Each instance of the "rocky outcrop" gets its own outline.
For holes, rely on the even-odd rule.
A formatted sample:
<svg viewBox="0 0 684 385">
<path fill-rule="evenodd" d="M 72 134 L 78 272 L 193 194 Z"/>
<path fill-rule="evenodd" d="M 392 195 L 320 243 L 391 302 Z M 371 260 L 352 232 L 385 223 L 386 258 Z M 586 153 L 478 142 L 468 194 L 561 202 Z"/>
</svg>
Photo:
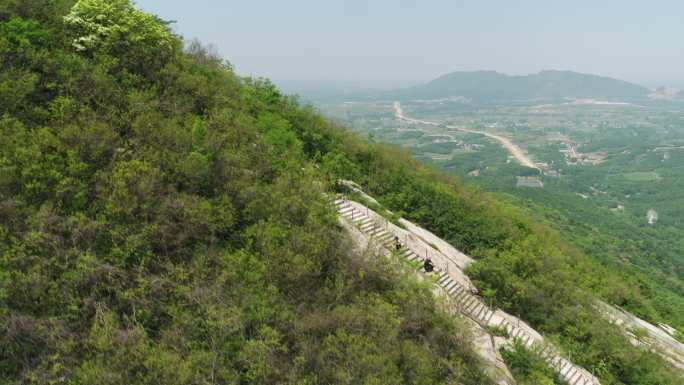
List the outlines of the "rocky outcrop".
<svg viewBox="0 0 684 385">
<path fill-rule="evenodd" d="M 667 325 L 656 326 L 626 311 L 599 301 L 596 305 L 597 310 L 612 323 L 620 328 L 635 346 L 641 346 L 650 350 L 662 357 L 684 373 L 684 345 L 673 337 L 675 330 Z"/>
</svg>

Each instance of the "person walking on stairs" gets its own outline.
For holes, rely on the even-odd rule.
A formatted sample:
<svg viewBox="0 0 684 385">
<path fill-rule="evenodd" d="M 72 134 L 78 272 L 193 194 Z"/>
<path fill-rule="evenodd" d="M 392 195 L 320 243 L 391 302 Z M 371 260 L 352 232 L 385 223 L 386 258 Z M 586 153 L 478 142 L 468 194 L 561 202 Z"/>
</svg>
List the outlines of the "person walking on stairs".
<svg viewBox="0 0 684 385">
<path fill-rule="evenodd" d="M 428 257 L 427 256 L 424 262 L 424 268 L 425 272 L 429 273 L 434 271 L 434 266 L 430 258 Z"/>
</svg>

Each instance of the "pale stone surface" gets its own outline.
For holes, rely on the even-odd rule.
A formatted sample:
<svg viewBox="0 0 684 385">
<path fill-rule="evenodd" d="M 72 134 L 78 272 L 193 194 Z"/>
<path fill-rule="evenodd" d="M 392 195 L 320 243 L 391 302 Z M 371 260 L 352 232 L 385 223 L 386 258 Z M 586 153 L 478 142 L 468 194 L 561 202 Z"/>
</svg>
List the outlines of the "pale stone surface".
<svg viewBox="0 0 684 385">
<path fill-rule="evenodd" d="M 499 385 L 515 385 L 516 383 L 505 364 L 499 352 L 499 348 L 486 330 L 474 321 L 464 318 L 469 326 L 474 337 L 473 344 L 473 348 L 483 361 L 485 372 Z M 346 230 L 350 237 L 354 242 L 354 247 L 353 252 L 358 255 L 363 255 L 370 251 L 377 255 L 382 255 L 386 257 L 391 257 L 391 252 L 348 221 L 340 217 L 339 221 Z M 447 293 L 439 287 L 435 287 L 433 293 L 437 296 L 447 296 Z M 416 273 L 419 280 L 424 280 L 425 278 L 422 274 Z"/>
<path fill-rule="evenodd" d="M 340 179 L 338 182 L 343 185 L 355 192 L 359 194 L 365 199 L 375 204 L 379 204 L 374 198 L 368 195 L 363 191 L 359 185 L 352 181 L 348 180 Z"/>
<path fill-rule="evenodd" d="M 448 243 L 424 228 L 418 226 L 407 220 L 402 218 L 399 222 L 406 227 L 408 231 L 414 234 L 425 243 L 432 244 L 436 246 L 439 250 L 448 260 L 452 261 L 455 266 L 462 270 L 474 262 L 472 258 L 461 252 Z"/>
<path fill-rule="evenodd" d="M 467 266 L 473 260 L 430 232 L 405 220 L 399 220 L 405 229 L 394 225 L 372 210 L 357 202 L 344 200 L 336 201 L 342 221 L 352 221 L 356 224 L 347 226 L 350 230 L 357 231 L 367 238 L 364 242 L 373 244 L 373 240 L 381 241 L 377 246 L 383 255 L 391 256 L 392 254 L 387 247 L 392 247 L 394 237 L 398 236 L 405 247 L 401 253 L 410 261 L 422 261 L 425 256 L 429 256 L 433 261 L 436 268 L 437 282 L 436 292 L 440 292 L 455 303 L 455 310 L 476 325 L 479 331 L 489 335 L 485 327 L 496 327 L 506 330 L 508 337 L 492 338 L 490 345 L 475 344 L 478 352 L 488 363 L 489 369 L 495 372 L 500 369 L 499 360 L 499 348 L 512 345 L 517 339 L 530 348 L 536 349 L 543 353 L 546 360 L 564 380 L 572 385 L 600 385 L 599 381 L 592 374 L 562 357 L 556 349 L 544 342 L 544 338 L 531 327 L 521 320 L 500 310 L 488 308 L 475 294 L 476 290 L 460 266 Z M 505 375 L 499 378 L 501 384 L 508 383 Z"/>
<path fill-rule="evenodd" d="M 498 385 L 511 385 L 516 383 L 512 375 L 506 365 L 500 353 L 499 349 L 501 346 L 489 333 L 478 324 L 471 320 L 468 320 L 474 335 L 474 343 L 476 350 L 481 357 L 487 363 L 485 371 Z"/>
<path fill-rule="evenodd" d="M 599 311 L 613 323 L 621 328 L 621 329 L 630 339 L 633 344 L 639 346 L 643 346 L 655 352 L 671 363 L 677 368 L 684 371 L 684 345 L 675 339 L 666 330 L 674 331 L 671 327 L 664 325 L 666 328 L 658 327 L 626 311 L 599 301 L 596 306 Z M 638 339 L 632 331 L 636 329 L 646 331 L 646 335 Z"/>
<path fill-rule="evenodd" d="M 364 214 L 373 220 L 375 225 L 399 237 L 400 242 L 420 256 L 421 260 L 428 256 L 436 266 L 449 272 L 450 275 L 465 287 L 475 290 L 470 280 L 462 271 L 464 267 L 470 264 L 473 260 L 436 236 L 428 231 L 408 221 L 401 219 L 400 222 L 406 229 L 396 226 L 374 211 L 359 203 L 352 201 L 347 202 L 360 214 Z M 438 247 L 436 250 L 430 243 Z"/>
</svg>

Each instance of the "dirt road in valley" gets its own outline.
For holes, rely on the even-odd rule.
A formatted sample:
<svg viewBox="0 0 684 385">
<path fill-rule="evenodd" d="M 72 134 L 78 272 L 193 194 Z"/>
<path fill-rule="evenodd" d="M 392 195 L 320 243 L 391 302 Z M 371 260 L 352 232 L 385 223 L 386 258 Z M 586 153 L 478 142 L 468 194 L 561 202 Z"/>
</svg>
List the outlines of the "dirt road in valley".
<svg viewBox="0 0 684 385">
<path fill-rule="evenodd" d="M 530 168 L 539 169 L 526 155 L 523 150 L 508 139 L 504 137 L 486 132 L 467 129 L 448 125 L 443 125 L 446 127 L 455 130 L 483 135 L 498 141 L 512 154 L 521 165 Z M 425 121 L 411 118 L 405 115 L 399 102 L 394 102 L 395 118 L 398 120 L 416 124 L 421 124 L 435 126 L 440 126 L 444 124 L 436 122 Z"/>
</svg>

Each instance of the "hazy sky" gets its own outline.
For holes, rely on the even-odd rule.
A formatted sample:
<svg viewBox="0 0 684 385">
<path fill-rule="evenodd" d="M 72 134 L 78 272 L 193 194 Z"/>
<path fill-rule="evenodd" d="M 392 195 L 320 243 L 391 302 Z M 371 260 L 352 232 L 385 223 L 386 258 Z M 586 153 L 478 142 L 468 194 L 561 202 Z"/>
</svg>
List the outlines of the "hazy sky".
<svg viewBox="0 0 684 385">
<path fill-rule="evenodd" d="M 344 82 L 420 82 L 456 70 L 489 69 L 511 74 L 530 73 L 545 69 L 571 70 L 616 77 L 650 86 L 662 84 L 684 85 L 684 1 L 678 0 L 558 0 L 473 0 L 469 1 L 453 0 L 247 0 L 243 1 L 195 0 L 137 0 L 139 6 L 168 20 L 176 20 L 175 29 L 187 39 L 197 38 L 207 44 L 213 44 L 221 55 L 230 61 L 240 74 L 269 77 L 277 82 L 307 81 Z"/>
</svg>

